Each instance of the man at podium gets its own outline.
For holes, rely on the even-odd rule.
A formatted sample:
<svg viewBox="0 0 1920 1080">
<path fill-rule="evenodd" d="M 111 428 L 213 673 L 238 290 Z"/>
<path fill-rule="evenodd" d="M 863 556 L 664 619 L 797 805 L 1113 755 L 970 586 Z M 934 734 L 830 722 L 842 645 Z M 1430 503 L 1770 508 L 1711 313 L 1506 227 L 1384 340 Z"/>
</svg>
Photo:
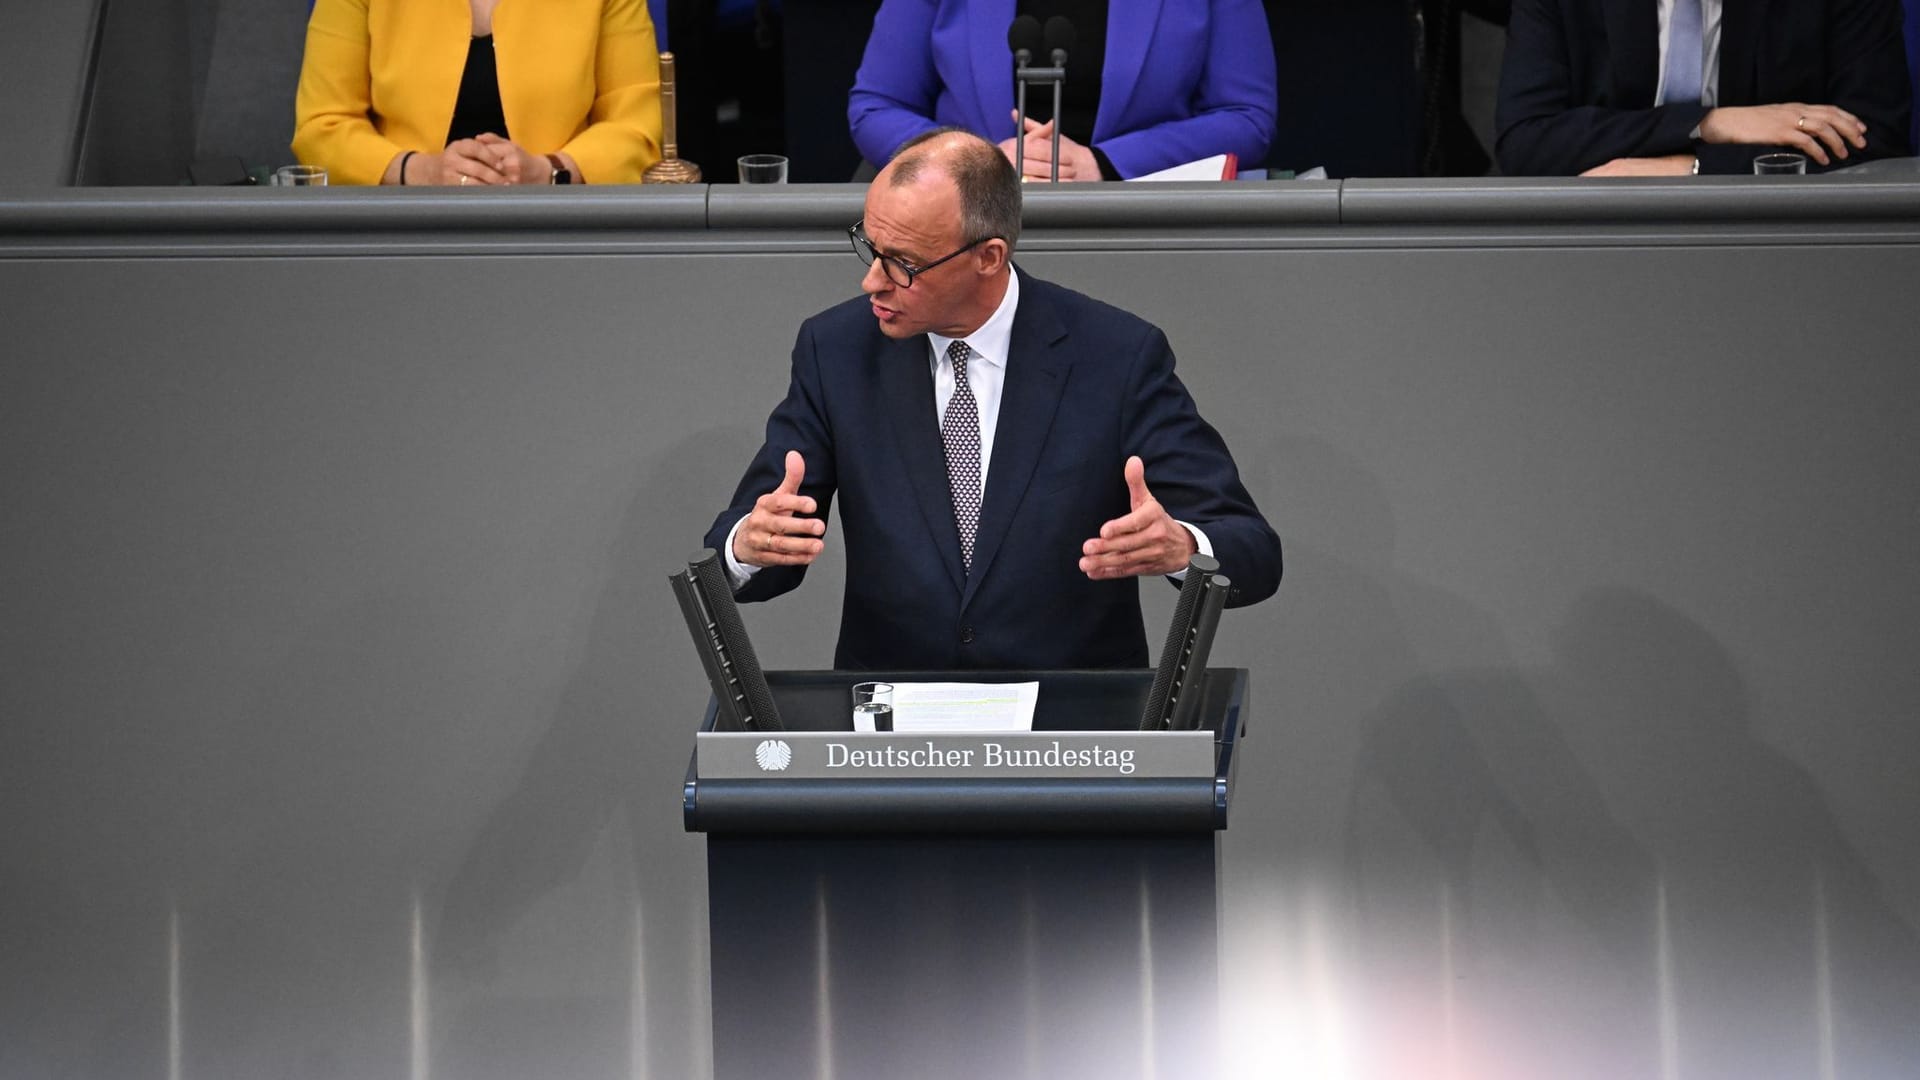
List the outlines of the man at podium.
<svg viewBox="0 0 1920 1080">
<path fill-rule="evenodd" d="M 945 128 L 908 143 L 869 186 L 862 219 L 847 230 L 853 250 L 866 265 L 861 296 L 803 322 L 793 352 L 790 390 L 768 418 L 765 441 L 705 542 L 724 554 L 738 601 L 763 601 L 793 589 L 826 546 L 829 504 L 839 496 L 848 574 L 835 667 L 854 670 L 1116 668 L 1149 665 L 1137 578 L 1180 575 L 1194 551 L 1214 556 L 1233 583 L 1230 606 L 1254 603 L 1275 592 L 1281 573 L 1280 542 L 1241 483 L 1232 456 L 1174 373 L 1174 357 L 1163 333 L 1137 317 L 1022 272 L 1010 262 L 1020 231 L 1021 183 L 992 143 Z"/>
</svg>

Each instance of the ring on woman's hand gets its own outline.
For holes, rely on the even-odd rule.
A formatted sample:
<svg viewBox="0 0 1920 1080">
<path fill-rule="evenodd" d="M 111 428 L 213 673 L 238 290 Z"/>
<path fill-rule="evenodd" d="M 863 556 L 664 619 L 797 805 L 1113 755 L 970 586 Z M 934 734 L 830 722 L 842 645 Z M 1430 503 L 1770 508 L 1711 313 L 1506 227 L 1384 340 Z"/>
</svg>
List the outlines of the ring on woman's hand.
<svg viewBox="0 0 1920 1080">
<path fill-rule="evenodd" d="M 459 182 L 463 187 L 471 182 L 471 177 L 466 174 L 461 174 Z"/>
<path fill-rule="evenodd" d="M 1796 123 L 1796 128 L 1803 130 L 1806 118 L 1804 115 L 1799 117 Z"/>
</svg>

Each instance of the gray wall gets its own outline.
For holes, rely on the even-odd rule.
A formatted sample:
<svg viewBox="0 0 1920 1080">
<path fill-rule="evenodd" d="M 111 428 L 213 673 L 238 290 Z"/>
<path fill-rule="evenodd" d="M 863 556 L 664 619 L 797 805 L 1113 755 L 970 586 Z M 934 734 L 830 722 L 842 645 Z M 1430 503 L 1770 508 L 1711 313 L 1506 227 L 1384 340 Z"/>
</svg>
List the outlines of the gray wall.
<svg viewBox="0 0 1920 1080">
<path fill-rule="evenodd" d="M 662 576 L 722 505 L 779 393 L 796 322 L 853 291 L 858 268 L 831 224 L 857 215 L 858 192 L 796 190 L 783 196 L 615 193 L 148 192 L 0 202 L 0 507 L 0 1013 L 0 1076 L 689 1076 L 706 1069 L 702 840 L 681 833 L 678 797 L 703 688 Z M 1137 311 L 1167 329 L 1189 384 L 1287 544 L 1288 576 L 1276 600 L 1228 616 L 1215 657 L 1253 669 L 1254 712 L 1223 852 L 1223 1001 L 1244 1075 L 1785 1076 L 1898 1077 L 1920 1054 L 1920 739 L 1911 644 L 1920 634 L 1910 291 L 1920 276 L 1920 187 L 1817 179 L 1793 185 L 1332 185 L 1031 198 L 1024 267 Z M 841 570 L 832 557 L 799 594 L 748 611 L 763 661 L 777 669 L 829 665 Z"/>
<path fill-rule="evenodd" d="M 9 149 L 0 159 L 0 187 L 61 185 L 71 183 L 75 161 L 75 141 L 86 93 L 86 66 L 96 18 L 97 0 L 73 0 L 61 3 L 34 3 L 27 0 L 9 0 L 0 6 L 6 30 L 0 37 L 0 88 L 0 143 Z"/>
<path fill-rule="evenodd" d="M 186 182 L 189 164 L 201 159 L 239 157 L 249 166 L 276 166 L 290 162 L 295 92 L 303 53 L 307 4 L 264 0 L 108 0 L 79 181 L 90 185 L 160 185 Z"/>
<path fill-rule="evenodd" d="M 8 93 L 0 98 L 0 136 L 12 151 L 0 165 L 0 187 L 69 185 L 168 185 L 186 182 L 190 163 L 199 158 L 238 157 L 257 167 L 289 163 L 295 91 L 301 62 L 308 4 L 267 0 L 81 0 L 73 4 L 10 4 L 9 32 L 0 42 L 0 63 Z"/>
</svg>

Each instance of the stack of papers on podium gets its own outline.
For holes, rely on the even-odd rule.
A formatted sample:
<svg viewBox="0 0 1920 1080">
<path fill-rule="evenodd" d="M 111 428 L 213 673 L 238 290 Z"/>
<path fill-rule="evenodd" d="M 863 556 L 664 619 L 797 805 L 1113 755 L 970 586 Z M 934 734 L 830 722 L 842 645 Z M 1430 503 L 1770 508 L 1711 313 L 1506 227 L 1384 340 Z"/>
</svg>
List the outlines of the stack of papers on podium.
<svg viewBox="0 0 1920 1080">
<path fill-rule="evenodd" d="M 1179 181 L 1210 181 L 1233 180 L 1237 175 L 1237 156 L 1229 153 L 1217 155 L 1196 161 L 1174 166 L 1152 173 L 1130 178 L 1130 182 Z"/>
<path fill-rule="evenodd" d="M 1019 683 L 981 683 L 947 682 L 894 683 L 894 733 L 954 733 L 1031 731 L 1039 686 L 1038 681 Z"/>
</svg>

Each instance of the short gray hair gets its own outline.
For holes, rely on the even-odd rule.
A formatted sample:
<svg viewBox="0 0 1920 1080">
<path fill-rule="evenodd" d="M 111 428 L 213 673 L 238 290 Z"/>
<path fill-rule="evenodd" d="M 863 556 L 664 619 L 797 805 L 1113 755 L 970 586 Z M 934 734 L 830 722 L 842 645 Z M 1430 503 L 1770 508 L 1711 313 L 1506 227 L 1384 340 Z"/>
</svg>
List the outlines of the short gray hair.
<svg viewBox="0 0 1920 1080">
<path fill-rule="evenodd" d="M 963 129 L 942 126 L 905 142 L 892 157 L 890 182 L 894 187 L 912 183 L 930 166 L 945 172 L 954 182 L 959 193 L 964 240 L 975 243 L 996 237 L 1005 240 L 1010 254 L 1016 246 L 1021 228 L 1022 189 L 1019 177 L 997 146 Z"/>
</svg>

